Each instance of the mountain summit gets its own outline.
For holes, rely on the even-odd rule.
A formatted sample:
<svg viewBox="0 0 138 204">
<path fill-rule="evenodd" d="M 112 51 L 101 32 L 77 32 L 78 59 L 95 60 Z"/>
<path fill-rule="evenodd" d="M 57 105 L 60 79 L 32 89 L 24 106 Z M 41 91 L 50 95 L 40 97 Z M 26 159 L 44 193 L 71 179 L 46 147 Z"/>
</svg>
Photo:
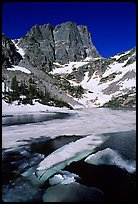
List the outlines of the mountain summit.
<svg viewBox="0 0 138 204">
<path fill-rule="evenodd" d="M 83 60 L 87 57 L 100 57 L 99 53 L 98 52 L 93 44 L 91 40 L 91 37 L 86 26 L 77 26 L 76 23 L 70 22 L 66 22 L 56 26 L 53 28 L 50 24 L 46 24 L 42 26 L 34 25 L 31 29 L 24 37 L 19 40 L 18 46 L 25 50 L 26 57 L 28 58 L 30 63 L 34 66 L 37 66 L 46 71 L 49 71 L 48 67 L 54 62 L 58 62 L 62 64 L 69 63 L 69 61 L 78 61 Z"/>
</svg>

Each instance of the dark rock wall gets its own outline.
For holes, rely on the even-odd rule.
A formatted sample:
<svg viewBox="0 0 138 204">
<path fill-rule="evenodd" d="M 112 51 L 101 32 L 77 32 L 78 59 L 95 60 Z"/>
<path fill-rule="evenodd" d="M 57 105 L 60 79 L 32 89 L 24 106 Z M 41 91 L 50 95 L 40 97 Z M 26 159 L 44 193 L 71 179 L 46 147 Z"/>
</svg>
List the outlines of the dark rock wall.
<svg viewBox="0 0 138 204">
<path fill-rule="evenodd" d="M 22 58 L 22 57 L 16 50 L 16 48 L 13 42 L 3 34 L 2 35 L 2 67 L 8 67 L 12 65 L 17 65 L 20 61 Z"/>
<path fill-rule="evenodd" d="M 43 70 L 47 72 L 51 71 L 52 67 L 52 63 L 56 61 L 62 64 L 68 63 L 70 61 L 79 61 L 84 59 L 87 57 L 100 57 L 100 56 L 94 45 L 92 43 L 90 34 L 86 26 L 77 26 L 75 23 L 71 22 L 67 22 L 58 25 L 54 28 L 49 24 L 48 24 L 41 26 L 33 26 L 31 29 L 24 37 L 19 40 L 18 46 L 24 49 L 25 51 L 25 58 L 27 58 L 31 64 L 32 65 Z"/>
</svg>

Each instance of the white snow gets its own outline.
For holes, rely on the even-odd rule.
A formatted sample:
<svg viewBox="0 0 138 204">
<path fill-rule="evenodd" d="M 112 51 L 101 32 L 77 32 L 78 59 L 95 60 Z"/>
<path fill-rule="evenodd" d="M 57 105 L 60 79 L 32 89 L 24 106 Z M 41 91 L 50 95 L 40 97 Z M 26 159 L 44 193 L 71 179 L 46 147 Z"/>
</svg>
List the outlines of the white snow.
<svg viewBox="0 0 138 204">
<path fill-rule="evenodd" d="M 79 176 L 73 173 L 69 173 L 71 172 L 61 170 L 60 173 L 61 171 L 62 175 L 60 174 L 56 174 L 51 178 L 49 180 L 49 184 L 51 185 L 60 184 L 58 183 L 65 184 L 69 184 L 76 181 L 75 177 L 76 178 L 77 177 L 78 179 Z"/>
<path fill-rule="evenodd" d="M 66 64 L 62 65 L 61 64 L 57 62 L 53 62 L 53 64 L 58 66 L 62 67 L 66 66 Z M 67 65 L 68 65 L 68 64 L 67 63 Z"/>
<path fill-rule="evenodd" d="M 54 152 L 46 157 L 38 166 L 37 170 L 41 171 L 44 170 L 48 169 L 57 164 L 71 158 L 77 154 L 79 152 L 81 152 L 87 150 L 91 150 L 95 148 L 95 147 L 103 142 L 100 136 L 92 134 L 94 135 L 92 137 L 92 135 L 78 140 L 74 142 L 72 142 L 65 146 L 65 148 L 61 148 L 61 151 L 59 151 L 60 148 L 58 150 L 58 151 Z"/>
<path fill-rule="evenodd" d="M 117 54 L 111 57 L 111 58 L 116 58 L 117 61 L 121 57 L 125 55 L 130 53 L 130 50 L 126 51 L 124 53 L 121 54 L 119 53 L 119 54 Z M 125 53 L 125 54 L 124 54 Z"/>
<path fill-rule="evenodd" d="M 137 94 L 135 93 L 131 93 L 133 94 L 129 94 L 129 96 L 135 96 Z"/>
<path fill-rule="evenodd" d="M 65 66 L 61 65 L 62 68 L 56 68 L 52 71 L 49 73 L 54 74 L 64 74 L 68 73 L 68 74 L 72 72 L 73 70 L 73 68 L 77 68 L 82 66 L 86 64 L 88 64 L 88 62 L 70 62 L 67 66 L 63 65 Z M 59 63 L 55 63 L 53 64 L 59 65 Z"/>
<path fill-rule="evenodd" d="M 5 88 L 4 82 L 2 82 L 2 92 L 4 92 L 4 86 Z M 8 91 L 8 89 L 5 90 Z"/>
<path fill-rule="evenodd" d="M 76 181 L 72 176 L 72 178 L 68 178 L 68 177 L 62 181 L 61 184 L 69 184 Z"/>
<path fill-rule="evenodd" d="M 135 63 L 129 65 L 125 67 L 122 66 L 125 65 L 127 60 L 123 63 L 116 63 L 109 66 L 109 67 L 102 76 L 103 77 L 105 77 L 113 73 L 116 73 L 120 71 L 123 73 L 118 75 L 117 75 L 115 79 L 113 80 L 116 81 L 122 78 L 122 76 L 128 72 L 128 71 L 132 71 L 132 70 L 136 71 L 136 62 L 133 62 Z"/>
<path fill-rule="evenodd" d="M 97 89 L 97 87 L 99 83 L 100 79 L 98 75 L 96 75 L 96 71 L 97 72 L 96 70 L 91 78 L 88 77 L 88 73 L 90 72 L 86 72 L 85 75 L 84 80 L 79 84 L 83 86 L 82 87 L 86 88 L 85 89 L 93 91 L 93 90 Z"/>
<path fill-rule="evenodd" d="M 23 49 L 18 46 L 18 43 L 14 43 L 16 42 L 13 40 L 12 41 L 17 49 L 17 52 L 24 58 L 25 53 Z M 19 40 L 18 38 L 17 40 Z"/>
<path fill-rule="evenodd" d="M 97 71 L 96 70 L 91 78 L 89 78 L 88 73 L 89 72 L 86 72 L 84 78 L 82 82 L 78 84 L 77 83 L 72 81 L 73 80 L 69 80 L 70 83 L 74 85 L 81 85 L 84 89 L 88 90 L 87 93 L 83 94 L 83 97 L 80 99 L 75 98 L 75 100 L 76 100 L 82 104 L 86 107 L 96 107 L 96 103 L 97 103 L 98 104 L 100 103 L 100 105 L 106 102 L 106 101 L 111 99 L 111 96 L 103 94 L 102 91 L 102 90 L 108 86 L 108 84 L 101 84 L 99 85 L 100 78 L 98 74 L 97 75 Z M 95 103 L 94 101 L 96 101 L 97 102 Z M 90 90 L 90 94 L 89 92 Z"/>
<path fill-rule="evenodd" d="M 16 43 L 17 50 L 22 57 L 24 57 L 25 53 L 23 49 L 19 47 L 18 46 Z"/>
<path fill-rule="evenodd" d="M 89 61 L 88 62 L 93 60 L 95 58 L 90 57 L 86 57 L 83 61 L 87 61 L 85 62 Z"/>
<path fill-rule="evenodd" d="M 12 68 L 7 68 L 7 70 L 14 71 L 19 71 L 29 74 L 32 73 L 27 69 L 26 68 L 15 65 L 14 64 Z"/>
<path fill-rule="evenodd" d="M 103 59 L 103 57 L 86 57 L 83 61 L 89 62 L 94 61 L 101 59 Z"/>
<path fill-rule="evenodd" d="M 121 93 L 121 91 L 125 90 L 126 88 L 131 89 L 131 87 L 136 87 L 136 79 L 133 78 L 128 80 L 127 79 L 122 81 L 121 78 L 127 73 L 127 72 L 132 71 L 136 72 L 136 62 L 127 66 L 128 67 L 123 67 L 124 64 L 125 66 L 126 61 L 123 63 L 117 63 L 110 65 L 108 69 L 105 72 L 102 77 L 106 77 L 113 73 L 118 73 L 120 70 L 122 73 L 117 74 L 113 80 L 112 81 L 108 81 L 100 84 L 100 78 L 98 74 L 97 76 L 97 72 L 94 72 L 93 76 L 89 80 L 88 73 L 87 71 L 85 74 L 84 80 L 79 84 L 83 85 L 81 86 L 87 90 L 93 92 L 91 93 L 88 92 L 83 95 L 83 98 L 79 99 L 78 101 L 84 105 L 86 107 L 95 107 L 100 106 L 109 101 L 110 99 L 111 101 L 112 96 L 116 96 Z M 103 90 L 108 87 L 111 83 L 116 82 L 119 80 L 121 80 L 121 81 L 117 83 L 120 86 L 118 91 L 115 93 L 109 95 L 103 94 Z"/>
<path fill-rule="evenodd" d="M 53 112 L 58 111 L 62 112 L 64 110 L 64 112 L 68 112 L 73 114 L 72 116 L 63 120 L 59 119 L 50 121 L 43 121 L 43 123 L 34 123 L 21 125 L 5 126 L 2 127 L 2 147 L 4 148 L 17 146 L 20 144 L 25 144 L 25 139 L 28 140 L 32 137 L 35 138 L 42 136 L 48 136 L 54 138 L 60 135 L 91 135 L 92 140 L 95 134 L 110 132 L 123 131 L 132 130 L 136 129 L 136 111 L 116 110 L 105 108 L 96 108 L 76 110 L 68 110 L 57 108 L 51 108 Z M 24 107 L 20 109 L 14 105 L 9 107 L 3 103 L 2 106 L 2 115 L 17 114 L 17 113 L 24 114 L 28 114 L 28 112 L 37 113 L 40 111 L 46 111 L 48 107 L 44 106 L 44 107 L 37 103 L 36 102 L 36 106 L 32 106 L 32 110 L 30 105 Z M 20 139 L 20 143 L 16 141 Z M 84 144 L 87 149 L 87 146 L 84 142 Z M 81 145 L 83 149 L 83 144 L 81 144 Z M 86 139 L 90 139 L 89 137 Z M 12 111 L 9 110 L 12 109 Z"/>
<path fill-rule="evenodd" d="M 136 168 L 136 161 L 134 160 L 126 160 L 122 159 L 121 155 L 118 154 L 115 150 L 108 148 L 105 149 L 97 152 L 98 153 L 92 154 L 85 159 L 85 162 L 96 165 L 104 164 L 109 165 L 116 165 L 122 168 L 125 168 L 128 172 L 132 173 L 135 172 Z"/>
<path fill-rule="evenodd" d="M 109 83 L 110 82 L 106 83 L 100 84 L 99 85 L 100 79 L 99 75 L 97 75 L 97 71 L 95 71 L 92 77 L 89 80 L 88 73 L 87 71 L 85 74 L 84 80 L 79 84 L 83 87 L 83 88 L 89 91 L 90 91 L 90 93 L 88 92 L 83 95 L 83 98 L 79 99 L 78 101 L 84 105 L 86 107 L 94 107 L 102 105 L 106 102 L 111 99 L 112 96 L 110 95 L 106 95 L 102 93 L 102 90 L 107 87 L 108 87 Z"/>
<path fill-rule="evenodd" d="M 20 95 L 20 97 L 22 100 L 26 98 L 26 96 L 24 95 Z"/>
<path fill-rule="evenodd" d="M 110 100 L 111 100 L 112 96 L 118 96 L 123 90 L 125 94 L 125 88 L 131 89 L 131 87 L 136 87 L 136 79 L 133 78 L 128 80 L 127 79 L 122 81 L 122 78 L 127 72 L 132 71 L 136 72 L 136 62 L 125 67 L 122 67 L 126 64 L 127 60 L 126 60 L 122 63 L 114 62 L 107 68 L 105 72 L 102 76 L 103 78 L 109 76 L 109 75 L 114 73 L 117 74 L 114 79 L 109 81 L 109 79 L 107 82 L 99 83 L 101 78 L 97 72 L 96 70 L 90 79 L 87 71 L 82 82 L 77 84 L 77 83 L 72 80 L 69 80 L 69 82 L 73 85 L 80 85 L 85 89 L 88 91 L 84 94 L 83 93 L 83 97 L 80 99 L 75 98 L 75 100 L 79 100 L 77 101 L 81 103 L 86 107 L 97 107 L 102 106 L 102 105 Z M 116 84 L 119 85 L 119 91 L 109 95 L 103 94 L 103 90 L 109 86 L 112 83 L 119 81 L 119 80 L 121 81 Z M 120 57 L 124 55 L 124 54 L 120 55 L 121 56 L 116 55 L 115 57 Z M 125 53 L 127 54 L 129 51 Z"/>
<path fill-rule="evenodd" d="M 121 93 L 125 93 L 125 88 L 131 89 L 132 86 L 136 88 L 136 84 L 135 79 L 125 80 L 121 82 L 122 77 L 127 73 L 127 72 L 132 71 L 136 72 L 136 62 L 125 67 L 122 67 L 127 63 L 128 59 L 123 62 L 124 63 L 113 62 L 113 63 L 109 65 L 105 72 L 102 76 L 102 78 L 107 77 L 112 74 L 116 74 L 114 78 L 112 80 L 108 80 L 105 82 L 100 83 L 101 76 L 99 75 L 98 71 L 95 71 L 92 76 L 93 77 L 89 77 L 89 71 L 85 72 L 84 80 L 80 83 L 76 83 L 76 82 L 72 80 L 67 80 L 69 81 L 71 85 L 76 86 L 81 85 L 86 91 L 80 99 L 76 98 L 73 98 L 83 105 L 88 108 L 91 107 L 99 107 L 110 100 L 113 96 L 117 96 Z M 56 68 L 50 73 L 53 74 L 58 74 L 62 76 L 62 75 L 71 73 L 73 70 L 73 68 L 80 69 L 78 68 L 86 64 L 90 62 L 88 61 L 100 59 L 98 58 L 93 58 L 88 57 L 82 62 L 71 62 L 67 65 L 61 65 L 58 63 L 53 63 L 60 66 L 62 68 Z M 109 95 L 103 94 L 103 90 L 105 89 L 111 84 L 115 82 L 119 81 L 120 79 L 120 82 L 116 85 L 119 85 L 119 91 L 117 91 Z M 112 56 L 117 59 L 125 55 L 123 54 L 119 55 Z M 129 50 L 124 54 L 127 54 L 131 51 Z"/>
<path fill-rule="evenodd" d="M 42 113 L 54 112 L 58 112 L 63 111 L 61 112 L 67 111 L 67 108 L 61 108 L 45 105 L 38 103 L 40 102 L 35 102 L 35 100 L 33 100 L 33 104 L 35 105 L 25 104 L 27 105 L 20 104 L 22 105 L 18 105 L 18 101 L 15 101 L 11 104 L 6 103 L 3 99 L 2 102 L 2 115 L 6 116 L 7 115 L 11 114 L 11 115 L 28 114 L 33 114 L 31 113 L 35 114 L 43 112 Z"/>
<path fill-rule="evenodd" d="M 64 179 L 62 175 L 58 174 L 54 175 L 50 180 L 49 178 L 49 184 L 52 185 L 58 184 L 62 182 Z"/>
<path fill-rule="evenodd" d="M 136 79 L 132 78 L 133 79 L 126 79 L 123 81 L 117 82 L 119 83 L 116 83 L 120 85 L 120 90 L 123 90 L 127 88 L 128 89 L 134 87 L 136 87 Z"/>
<path fill-rule="evenodd" d="M 4 86 L 5 87 L 4 82 L 2 82 L 2 83 L 2 92 L 4 92 L 5 90 Z M 7 85 L 6 87 L 6 91 L 9 91 L 10 90 L 11 92 L 11 90 Z"/>
</svg>

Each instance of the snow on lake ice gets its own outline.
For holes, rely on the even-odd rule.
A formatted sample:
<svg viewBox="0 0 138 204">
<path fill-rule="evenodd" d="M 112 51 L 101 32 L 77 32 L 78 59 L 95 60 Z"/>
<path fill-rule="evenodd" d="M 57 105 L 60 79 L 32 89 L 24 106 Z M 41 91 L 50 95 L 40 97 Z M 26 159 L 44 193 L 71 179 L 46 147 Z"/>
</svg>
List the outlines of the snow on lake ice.
<svg viewBox="0 0 138 204">
<path fill-rule="evenodd" d="M 38 123 L 19 125 L 10 126 L 2 127 L 2 148 L 6 148 L 14 146 L 18 146 L 20 144 L 26 143 L 20 140 L 26 140 L 27 140 L 31 138 L 31 137 L 36 138 L 43 136 L 54 138 L 60 135 L 91 135 L 92 137 L 96 134 L 113 132 L 124 131 L 135 130 L 136 128 L 136 111 L 134 110 L 114 110 L 106 108 L 93 108 L 91 109 L 71 110 L 67 110 L 66 109 L 67 113 L 71 113 L 71 116 L 67 118 L 63 119 L 59 119 L 48 121 L 43 121 L 42 123 Z M 19 138 L 20 142 L 16 142 Z"/>
<path fill-rule="evenodd" d="M 128 110 L 122 109 L 118 110 L 106 108 L 95 108 L 87 109 L 73 110 L 53 108 L 53 112 L 59 112 L 69 113 L 71 117 L 68 117 L 61 119 L 60 118 L 47 121 L 45 121 L 20 125 L 17 124 L 5 126 L 2 127 L 2 148 L 9 148 L 16 147 L 22 144 L 26 144 L 30 140 L 41 137 L 41 136 L 54 138 L 63 135 L 77 135 L 83 137 L 74 142 L 71 142 L 58 149 L 49 155 L 41 162 L 37 168 L 38 171 L 45 171 L 45 169 L 49 169 L 49 174 L 46 175 L 47 178 L 53 174 L 50 169 L 56 172 L 53 167 L 59 164 L 59 169 L 61 169 L 60 165 L 65 168 L 67 162 L 68 164 L 75 159 L 76 161 L 91 153 L 92 153 L 93 149 L 99 145 L 104 142 L 105 138 L 101 133 L 109 133 L 113 132 L 135 130 L 136 128 L 136 110 Z M 25 113 L 23 112 L 24 108 L 20 107 L 22 109 L 17 109 L 15 103 L 13 106 L 9 106 L 9 113 L 15 113 L 26 114 L 30 107 L 31 114 L 34 110 L 35 115 L 39 114 L 40 112 L 44 110 L 44 106 L 39 106 L 40 104 L 36 103 L 31 110 L 30 106 L 26 106 L 27 110 Z M 3 114 L 7 115 L 6 109 L 7 105 L 3 101 L 3 108 L 4 106 Z M 52 109 L 51 110 L 46 106 L 45 110 L 48 109 L 48 115 Z M 43 113 L 47 115 L 47 112 Z M 69 180 L 65 182 L 70 182 Z M 80 153 L 80 155 L 76 154 Z M 66 163 L 63 161 L 67 161 Z"/>
<path fill-rule="evenodd" d="M 109 148 L 106 148 L 106 149 L 96 152 L 98 153 L 92 154 L 85 159 L 85 162 L 96 165 L 104 164 L 109 165 L 116 165 L 127 170 L 127 171 L 131 173 L 135 172 L 136 168 L 136 161 L 134 160 L 125 160 L 115 151 Z"/>
<path fill-rule="evenodd" d="M 91 135 L 86 137 L 85 137 L 74 142 L 69 143 L 69 144 L 62 147 L 61 148 L 61 152 L 60 150 L 59 152 L 60 148 L 59 149 L 48 156 L 39 164 L 37 170 L 41 170 L 40 171 L 50 168 L 55 165 L 69 159 L 74 156 L 77 155 L 78 152 L 81 152 L 94 149 L 96 146 L 102 143 L 102 139 L 96 135 Z M 66 148 L 63 148 L 64 147 Z"/>
<path fill-rule="evenodd" d="M 26 124 L 20 125 L 10 125 L 2 127 L 2 148 L 9 148 L 16 147 L 20 145 L 25 144 L 35 138 L 40 138 L 41 136 L 55 138 L 62 135 L 66 136 L 77 135 L 83 137 L 74 142 L 71 142 L 59 148 L 50 154 L 44 159 L 43 159 L 35 169 L 28 169 L 29 172 L 25 172 L 25 176 L 29 176 L 31 171 L 32 176 L 35 182 L 42 183 L 55 173 L 57 174 L 60 170 L 74 161 L 78 161 L 88 156 L 97 146 L 102 144 L 108 136 L 104 137 L 103 133 L 108 133 L 122 131 L 128 131 L 136 129 L 136 111 L 132 110 L 118 109 L 118 110 L 106 108 L 93 108 L 89 109 L 85 109 L 73 110 L 63 109 L 63 113 L 69 113 L 70 117 L 54 119 L 52 120 Z M 38 114 L 43 110 L 44 106 L 40 107 L 38 102 L 36 112 L 34 107 L 31 112 L 33 113 L 34 108 L 34 116 Z M 66 177 L 62 182 L 65 184 L 76 181 L 74 177 Z M 13 110 L 15 110 L 16 116 L 18 112 L 13 103 Z M 34 171 L 37 171 L 38 178 L 34 177 Z M 60 110 L 62 113 L 62 109 L 55 109 L 55 113 Z M 20 114 L 24 112 L 20 109 Z M 128 166 L 125 162 L 124 167 Z M 3 103 L 5 108 L 7 105 Z M 3 113 L 9 114 L 5 111 Z M 47 112 L 43 113 L 47 115 Z"/>
<path fill-rule="evenodd" d="M 68 172 L 66 171 L 62 171 L 62 170 L 60 171 L 64 174 L 60 175 L 62 174 L 56 174 L 51 178 L 49 180 L 49 184 L 51 185 L 60 184 L 58 183 L 64 184 L 68 184 L 76 181 L 75 178 L 77 177 L 78 179 L 79 176 L 73 173 Z"/>
</svg>

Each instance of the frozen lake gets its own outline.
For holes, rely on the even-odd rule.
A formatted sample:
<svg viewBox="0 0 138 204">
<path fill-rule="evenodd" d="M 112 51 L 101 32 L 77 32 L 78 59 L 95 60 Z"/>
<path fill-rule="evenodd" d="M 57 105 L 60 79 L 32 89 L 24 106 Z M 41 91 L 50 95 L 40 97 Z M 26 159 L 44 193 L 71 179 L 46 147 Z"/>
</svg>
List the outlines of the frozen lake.
<svg viewBox="0 0 138 204">
<path fill-rule="evenodd" d="M 21 140 L 29 140 L 32 138 L 38 138 L 42 136 L 47 137 L 55 138 L 61 135 L 88 135 L 93 137 L 95 134 L 116 132 L 125 131 L 136 130 L 136 110 L 128 110 L 124 109 L 116 110 L 105 108 L 90 108 L 92 109 L 71 110 L 67 110 L 66 113 L 46 113 L 26 115 L 18 115 L 11 117 L 2 117 L 2 148 L 14 147 L 26 142 Z"/>
<path fill-rule="evenodd" d="M 105 200 L 110 201 L 133 201 L 135 196 L 135 183 L 136 161 L 136 111 L 131 109 L 132 110 L 120 109 L 116 110 L 105 108 L 94 108 L 92 109 L 68 110 L 61 112 L 43 112 L 5 115 L 2 119 L 2 131 L 3 165 L 3 180 L 4 184 L 12 180 L 16 183 L 13 189 L 7 190 L 8 191 L 3 190 L 4 200 L 6 201 L 16 200 L 15 191 L 17 189 L 20 199 L 24 199 L 24 193 L 28 194 L 21 186 L 27 185 L 30 180 L 33 187 L 32 192 L 34 192 L 34 187 L 43 185 L 45 182 L 48 186 L 43 188 L 50 192 L 51 196 L 55 198 L 60 202 L 60 198 L 54 196 L 58 194 L 58 190 L 66 187 L 71 188 L 75 185 L 75 189 L 77 189 L 76 185 L 80 188 L 87 187 L 86 193 L 89 189 L 88 186 L 98 187 L 105 195 Z M 23 181 L 19 178 L 19 184 L 15 179 L 20 176 Z M 68 201 L 68 196 L 72 198 L 68 192 L 66 199 Z M 76 198 L 81 196 L 75 194 Z M 8 185 L 4 188 L 8 189 Z"/>
</svg>

